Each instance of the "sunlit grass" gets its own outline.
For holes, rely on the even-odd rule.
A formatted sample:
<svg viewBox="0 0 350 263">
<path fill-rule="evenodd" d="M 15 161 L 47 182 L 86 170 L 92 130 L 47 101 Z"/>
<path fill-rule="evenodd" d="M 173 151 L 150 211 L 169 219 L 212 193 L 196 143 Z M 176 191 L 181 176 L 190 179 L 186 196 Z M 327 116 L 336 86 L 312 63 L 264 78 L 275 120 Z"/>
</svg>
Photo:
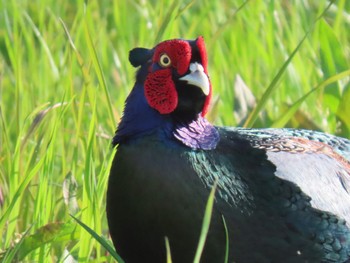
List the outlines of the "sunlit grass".
<svg viewBox="0 0 350 263">
<path fill-rule="evenodd" d="M 40 262 L 61 262 L 67 257 L 74 257 L 77 261 L 113 262 L 112 256 L 86 231 L 71 218 L 70 213 L 105 239 L 109 239 L 105 211 L 105 196 L 109 169 L 114 152 L 110 145 L 110 140 L 122 113 L 125 98 L 133 85 L 135 70 L 128 62 L 128 51 L 135 46 L 152 47 L 160 40 L 172 38 L 195 38 L 202 34 L 207 44 L 210 76 L 214 90 L 214 99 L 209 119 L 218 125 L 238 125 L 233 112 L 242 102 L 235 100 L 235 79 L 240 76 L 253 93 L 256 102 L 265 101 L 256 116 L 255 127 L 301 127 L 317 129 L 346 137 L 350 137 L 350 90 L 349 86 L 350 36 L 350 2 L 345 0 L 336 1 L 321 19 L 317 20 L 330 2 L 325 0 L 293 1 L 147 1 L 70 1 L 36 0 L 32 1 L 0 0 L 0 189 L 5 200 L 0 209 L 0 250 L 6 251 L 2 259 L 6 262 L 17 260 Z M 309 30 L 310 32 L 266 98 L 262 95 Z"/>
</svg>

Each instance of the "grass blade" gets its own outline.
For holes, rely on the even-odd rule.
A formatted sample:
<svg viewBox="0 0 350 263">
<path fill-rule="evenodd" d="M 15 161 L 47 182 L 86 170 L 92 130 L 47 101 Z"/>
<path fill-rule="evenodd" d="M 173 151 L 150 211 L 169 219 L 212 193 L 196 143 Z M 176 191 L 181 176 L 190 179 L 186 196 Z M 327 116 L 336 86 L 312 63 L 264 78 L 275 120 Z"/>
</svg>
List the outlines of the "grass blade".
<svg viewBox="0 0 350 263">
<path fill-rule="evenodd" d="M 286 69 L 306 39 L 307 38 L 314 27 L 315 24 L 321 19 L 331 6 L 333 3 L 333 1 L 331 1 L 319 17 L 317 17 L 311 27 L 306 33 L 295 49 L 293 51 L 286 61 L 284 63 L 281 68 L 271 82 L 256 106 L 249 116 L 248 117 L 243 126 L 244 127 L 252 127 L 258 117 L 259 114 L 264 107 L 274 91 L 276 90 L 278 82 L 281 78 Z"/>
<path fill-rule="evenodd" d="M 171 252 L 170 247 L 169 240 L 166 236 L 165 238 L 166 254 L 166 259 L 167 257 L 166 262 L 168 263 L 172 263 Z"/>
<path fill-rule="evenodd" d="M 168 10 L 167 14 L 166 14 L 158 31 L 157 35 L 155 39 L 156 40 L 155 43 L 156 43 L 160 42 L 163 36 L 166 29 L 170 23 L 174 19 L 176 18 L 177 14 L 179 11 L 180 3 L 182 2 L 175 0 L 174 0 Z"/>
<path fill-rule="evenodd" d="M 116 122 L 113 112 L 112 105 L 109 93 L 106 82 L 100 62 L 94 45 L 91 36 L 86 20 L 85 23 L 84 29 L 86 41 L 92 61 L 99 83 L 102 87 L 105 96 L 107 101 L 107 106 L 110 120 L 112 121 L 111 127 L 113 127 L 113 129 Z M 88 19 L 87 16 L 86 19 Z"/>
<path fill-rule="evenodd" d="M 321 88 L 338 81 L 346 77 L 350 76 L 350 70 L 346 70 L 327 79 L 318 85 L 303 96 L 298 100 L 291 106 L 289 107 L 287 111 L 282 114 L 281 117 L 274 121 L 271 127 L 275 128 L 284 127 L 288 121 L 292 118 L 295 113 L 299 108 L 304 101 L 313 93 Z"/>
<path fill-rule="evenodd" d="M 217 40 L 220 36 L 231 24 L 234 18 L 240 10 L 241 10 L 248 4 L 250 0 L 246 0 L 239 6 L 238 7 L 230 16 L 225 23 L 221 26 L 219 28 L 211 38 L 211 39 L 207 46 L 209 51 L 212 47 L 212 46 Z"/>
<path fill-rule="evenodd" d="M 20 257 L 17 257 L 17 253 L 19 252 L 22 245 L 32 226 L 29 226 L 31 227 L 27 230 L 25 232 L 20 240 L 11 248 L 7 249 L 3 252 L 0 253 L 0 262 L 5 263 L 17 262 Z"/>
<path fill-rule="evenodd" d="M 34 234 L 28 235 L 30 229 L 27 230 L 25 234 L 21 237 L 20 241 L 12 248 L 5 252 L 8 256 L 8 258 L 16 259 L 16 261 L 21 261 L 31 252 L 47 244 L 51 244 L 56 243 L 60 245 L 71 242 L 77 240 L 77 236 L 75 230 L 75 225 L 68 223 L 62 223 L 56 222 L 54 223 L 50 223 L 36 230 Z"/>
<path fill-rule="evenodd" d="M 222 214 L 222 218 L 225 231 L 226 242 L 225 251 L 225 256 L 224 263 L 228 263 L 229 255 L 229 235 L 225 219 L 223 215 Z"/>
<path fill-rule="evenodd" d="M 53 75 L 56 80 L 60 77 L 58 67 L 57 67 L 55 62 L 48 45 L 45 40 L 45 39 L 42 35 L 37 27 L 27 12 L 23 12 L 24 16 L 28 23 L 32 28 L 36 36 L 39 40 L 42 45 L 49 60 Z"/>
<path fill-rule="evenodd" d="M 209 229 L 212 213 L 213 208 L 214 204 L 216 188 L 217 188 L 217 183 L 215 183 L 209 195 L 209 197 L 207 203 L 203 220 L 202 228 L 198 245 L 194 260 L 193 262 L 195 263 L 199 263 L 204 247 Z"/>
<path fill-rule="evenodd" d="M 23 180 L 14 195 L 7 208 L 0 218 L 0 228 L 2 229 L 4 226 L 10 215 L 12 211 L 12 209 L 15 205 L 20 199 L 23 195 L 23 193 L 27 186 L 28 186 L 32 179 L 42 167 L 45 161 L 45 158 L 43 158 L 38 161 L 30 172 Z"/>
<path fill-rule="evenodd" d="M 72 218 L 89 233 L 92 237 L 104 247 L 110 254 L 113 258 L 117 260 L 118 263 L 124 263 L 123 259 L 118 255 L 114 249 L 104 238 L 100 236 L 94 231 L 89 227 L 78 219 L 72 215 L 71 216 Z"/>
</svg>

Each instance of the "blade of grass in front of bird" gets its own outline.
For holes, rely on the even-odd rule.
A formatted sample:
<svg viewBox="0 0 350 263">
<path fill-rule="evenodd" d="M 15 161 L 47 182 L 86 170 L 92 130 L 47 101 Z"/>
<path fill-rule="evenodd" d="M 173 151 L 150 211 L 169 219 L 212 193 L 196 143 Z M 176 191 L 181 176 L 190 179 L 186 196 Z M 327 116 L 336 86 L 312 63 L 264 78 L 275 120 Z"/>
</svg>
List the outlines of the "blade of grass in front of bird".
<svg viewBox="0 0 350 263">
<path fill-rule="evenodd" d="M 169 240 L 166 236 L 165 238 L 166 254 L 166 259 L 167 257 L 166 262 L 168 263 L 172 263 L 171 252 L 170 247 Z"/>
<path fill-rule="evenodd" d="M 283 74 L 295 55 L 297 53 L 304 42 L 309 35 L 312 30 L 317 22 L 321 19 L 331 6 L 333 3 L 333 1 L 331 1 L 321 14 L 321 15 L 317 17 L 313 23 L 308 31 L 307 31 L 302 39 L 285 62 L 284 63 L 281 68 L 271 82 L 252 112 L 249 115 L 243 126 L 244 127 L 252 127 L 255 122 L 257 119 L 259 114 L 264 107 L 274 91 L 275 91 L 278 85 L 277 85 Z"/>
<path fill-rule="evenodd" d="M 215 194 L 217 186 L 217 182 L 215 182 L 209 195 L 209 196 L 206 207 L 201 231 L 198 245 L 193 263 L 199 263 L 204 247 L 209 229 L 212 214 L 215 198 Z"/>
<path fill-rule="evenodd" d="M 72 215 L 70 216 L 81 226 L 98 242 L 108 251 L 113 258 L 117 260 L 118 263 L 124 263 L 124 261 L 117 253 L 114 249 L 104 238 L 99 235 L 89 227 L 78 219 Z"/>
<path fill-rule="evenodd" d="M 225 253 L 224 263 L 228 263 L 229 253 L 229 235 L 227 227 L 226 221 L 223 215 L 222 214 L 222 218 L 225 231 L 226 242 Z"/>
<path fill-rule="evenodd" d="M 290 106 L 286 112 L 284 112 L 276 121 L 275 120 L 271 126 L 273 128 L 277 128 L 284 127 L 287 122 L 292 118 L 295 113 L 300 107 L 303 102 L 313 93 L 321 88 L 338 81 L 346 77 L 350 77 L 350 70 L 346 70 L 327 79 L 318 85 L 303 96 L 298 100 L 291 106 Z"/>
</svg>

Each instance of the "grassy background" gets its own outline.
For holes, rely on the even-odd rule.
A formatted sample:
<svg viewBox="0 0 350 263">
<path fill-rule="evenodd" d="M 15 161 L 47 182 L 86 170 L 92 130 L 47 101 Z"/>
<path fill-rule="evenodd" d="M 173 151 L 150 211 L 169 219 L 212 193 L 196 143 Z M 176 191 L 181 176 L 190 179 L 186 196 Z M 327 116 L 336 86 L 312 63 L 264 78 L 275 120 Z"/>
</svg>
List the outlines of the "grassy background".
<svg viewBox="0 0 350 263">
<path fill-rule="evenodd" d="M 152 47 L 161 40 L 172 38 L 194 38 L 203 34 L 207 44 L 210 74 L 215 94 L 209 119 L 218 125 L 241 125 L 247 118 L 246 112 L 239 111 L 248 101 L 247 111 L 251 113 L 255 102 L 262 106 L 256 121 L 245 124 L 256 127 L 280 127 L 284 126 L 317 129 L 346 137 L 350 137 L 350 90 L 349 86 L 350 36 L 350 2 L 345 0 L 336 1 L 320 20 L 314 22 L 330 2 L 325 0 L 263 1 L 211 1 L 164 1 L 94 0 L 90 1 L 18 0 L 0 0 L 0 188 L 2 199 L 0 209 L 0 258 L 6 262 L 21 260 L 28 262 L 61 262 L 72 257 L 80 262 L 112 262 L 111 256 L 84 230 L 69 215 L 74 215 L 103 237 L 109 238 L 105 212 L 105 195 L 109 168 L 114 152 L 110 146 L 110 140 L 122 113 L 124 100 L 133 85 L 135 69 L 128 63 L 128 51 L 135 46 Z M 277 83 L 272 85 L 274 92 L 263 97 L 264 93 L 287 59 L 309 30 L 309 34 Z M 300 99 L 315 87 L 319 87 L 306 98 Z M 251 90 L 252 94 L 247 93 L 245 85 Z"/>
</svg>

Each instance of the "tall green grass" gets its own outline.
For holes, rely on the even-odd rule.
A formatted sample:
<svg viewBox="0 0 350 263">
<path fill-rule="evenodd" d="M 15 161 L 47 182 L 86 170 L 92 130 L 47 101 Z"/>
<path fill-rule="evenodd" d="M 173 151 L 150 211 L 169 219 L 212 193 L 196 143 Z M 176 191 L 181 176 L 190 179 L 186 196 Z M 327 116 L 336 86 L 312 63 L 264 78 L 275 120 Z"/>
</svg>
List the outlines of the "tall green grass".
<svg viewBox="0 0 350 263">
<path fill-rule="evenodd" d="M 346 137 L 350 137 L 350 94 L 349 81 L 350 41 L 350 1 L 337 0 L 321 18 L 317 19 L 331 2 L 323 0 L 289 1 L 210 1 L 141 1 L 106 1 L 0 0 L 0 189 L 4 199 L 0 209 L 0 248 L 3 252 L 1 259 L 6 262 L 21 260 L 28 262 L 63 262 L 65 258 L 72 257 L 80 262 L 112 262 L 114 258 L 69 215 L 73 215 L 103 238 L 109 239 L 105 213 L 105 193 L 107 186 L 108 172 L 114 152 L 109 143 L 122 112 L 125 98 L 132 87 L 135 69 L 128 63 L 128 51 L 135 46 L 152 47 L 159 41 L 171 38 L 194 38 L 203 34 L 207 44 L 210 76 L 214 90 L 214 99 L 209 119 L 218 125 L 236 125 L 245 123 L 257 127 L 284 126 L 317 129 Z M 238 75 L 252 92 L 258 109 L 252 122 L 245 114 L 239 121 L 233 111 L 246 101 L 237 99 L 235 83 Z M 275 83 L 272 82 L 308 31 L 307 36 Z M 263 97 L 271 82 L 274 90 Z M 254 103 L 250 108 L 254 113 Z"/>
</svg>

